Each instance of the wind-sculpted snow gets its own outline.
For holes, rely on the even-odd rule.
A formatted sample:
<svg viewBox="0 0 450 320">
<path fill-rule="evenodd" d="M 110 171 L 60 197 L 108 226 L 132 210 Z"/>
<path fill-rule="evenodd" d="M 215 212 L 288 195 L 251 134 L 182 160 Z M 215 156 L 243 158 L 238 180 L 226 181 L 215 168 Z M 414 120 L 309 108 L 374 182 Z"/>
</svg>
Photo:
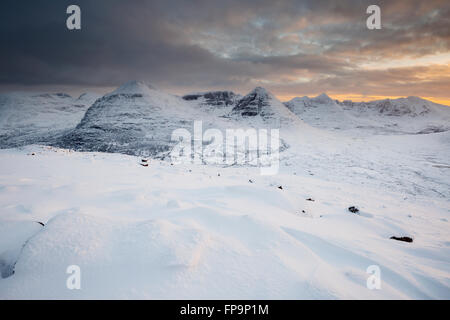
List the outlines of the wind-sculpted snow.
<svg viewBox="0 0 450 320">
<path fill-rule="evenodd" d="M 12 276 L 15 271 L 15 265 L 20 256 L 23 248 L 29 239 L 43 228 L 42 224 L 36 221 L 7 221 L 3 220 L 0 224 L 0 278 L 6 278 Z"/>
<path fill-rule="evenodd" d="M 62 93 L 48 94 L 20 93 L 0 94 L 0 148 L 15 147 L 34 143 L 49 144 L 53 143 L 58 137 L 68 130 L 73 128 L 80 122 L 89 106 L 99 97 L 94 94 L 84 94 L 77 98 L 73 98 L 69 95 Z"/>
<path fill-rule="evenodd" d="M 415 97 L 366 103 L 338 102 L 323 94 L 314 98 L 296 98 L 284 105 L 264 88 L 257 88 L 243 97 L 227 92 L 212 92 L 179 97 L 162 92 L 141 82 L 131 81 L 100 98 L 87 94 L 75 99 L 65 94 L 0 94 L 0 144 L 1 148 L 32 143 L 48 144 L 0 150 L 0 299 L 72 299 L 132 298 L 211 299 L 353 299 L 450 299 L 450 245 L 448 219 L 450 192 L 450 131 L 440 132 L 448 129 L 448 108 Z M 213 165 L 205 163 L 175 163 L 162 160 L 176 142 L 170 140 L 174 130 L 184 128 L 193 134 L 194 121 L 202 121 L 203 129 L 216 128 L 224 134 L 226 129 L 280 129 L 280 154 L 279 169 L 275 175 L 263 175 L 257 166 Z M 69 290 L 66 285 L 69 265 L 81 267 L 81 290 Z M 368 268 L 372 265 L 381 269 L 381 290 L 371 290 L 367 288 Z M 409 243 L 392 240 L 392 237 L 414 239 Z M 142 165 L 142 158 L 130 155 L 154 156 Z"/>
<path fill-rule="evenodd" d="M 435 166 L 421 152 L 432 153 L 439 151 L 449 156 L 449 149 L 440 149 L 448 133 L 419 136 L 426 149 L 414 147 L 415 136 L 398 136 L 399 141 L 392 141 L 391 137 L 378 136 L 377 141 L 345 139 L 341 140 L 316 140 L 302 148 L 297 158 L 285 162 L 277 176 L 261 176 L 258 169 L 234 167 L 220 168 L 202 165 L 171 165 L 165 161 L 151 160 L 148 167 L 139 166 L 140 157 L 118 154 L 73 152 L 68 150 L 37 146 L 0 151 L 0 257 L 8 257 L 8 267 L 14 263 L 14 274 L 0 280 L 0 299 L 351 299 L 450 299 L 450 244 L 448 230 L 449 168 Z M 69 275 L 65 272 L 71 264 L 81 269 L 81 290 L 69 290 L 66 286 Z M 381 290 L 367 289 L 368 266 L 378 266 L 381 271 Z M 413 191 L 415 186 L 447 193 L 445 198 L 431 192 L 404 193 L 403 187 Z M 408 236 L 415 240 L 411 243 L 390 240 L 391 236 Z M 360 215 L 349 212 L 348 206 L 358 205 Z M 360 154 L 353 164 L 348 162 L 352 154 Z M 382 162 L 384 158 L 393 165 L 390 169 Z M 8 252 L 16 252 L 21 251 L 10 260 Z M 347 148 L 348 158 L 339 156 Z M 32 221 L 44 221 L 44 228 Z M 391 176 L 381 174 L 386 169 Z M 405 184 L 399 187 L 397 178 Z"/>
</svg>

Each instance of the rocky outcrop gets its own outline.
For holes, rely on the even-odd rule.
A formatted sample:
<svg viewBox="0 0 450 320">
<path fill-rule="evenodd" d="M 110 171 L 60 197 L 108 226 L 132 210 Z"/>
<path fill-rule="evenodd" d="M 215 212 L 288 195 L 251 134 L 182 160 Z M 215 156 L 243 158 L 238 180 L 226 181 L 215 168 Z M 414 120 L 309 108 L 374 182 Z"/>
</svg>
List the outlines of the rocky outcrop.
<svg viewBox="0 0 450 320">
<path fill-rule="evenodd" d="M 232 114 L 241 116 L 246 117 L 252 117 L 258 115 L 264 116 L 267 113 L 271 98 L 269 93 L 265 89 L 261 87 L 257 87 L 243 98 L 239 100 L 235 107 L 232 109 Z"/>
<path fill-rule="evenodd" d="M 182 97 L 185 100 L 190 101 L 195 100 L 199 102 L 200 104 L 221 107 L 231 106 L 235 105 L 240 96 L 231 91 L 210 91 L 212 92 L 199 93 L 189 94 Z"/>
</svg>

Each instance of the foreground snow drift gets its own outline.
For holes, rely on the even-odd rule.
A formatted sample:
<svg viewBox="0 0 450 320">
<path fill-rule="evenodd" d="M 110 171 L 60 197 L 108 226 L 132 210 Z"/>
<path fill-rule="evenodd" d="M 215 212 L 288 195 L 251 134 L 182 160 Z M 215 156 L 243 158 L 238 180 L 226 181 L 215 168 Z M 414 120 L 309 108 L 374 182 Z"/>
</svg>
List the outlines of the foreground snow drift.
<svg viewBox="0 0 450 320">
<path fill-rule="evenodd" d="M 0 280 L 0 298 L 204 298 L 287 299 L 310 298 L 450 298 L 450 267 L 449 202 L 445 197 L 427 195 L 407 196 L 381 182 L 376 186 L 360 184 L 356 175 L 347 179 L 333 178 L 333 170 L 327 170 L 327 178 L 311 174 L 300 165 L 282 167 L 280 175 L 261 177 L 257 168 L 225 168 L 201 166 L 171 166 L 168 162 L 150 161 L 149 167 L 139 166 L 139 158 L 118 154 L 84 153 L 38 146 L 29 146 L 22 149 L 0 150 L 0 258 L 6 252 L 19 252 L 7 258 L 13 261 L 14 273 Z M 381 290 L 369 290 L 366 286 L 367 277 L 366 268 L 375 264 L 381 268 Z M 69 290 L 66 286 L 68 265 L 78 265 L 81 269 L 81 290 Z M 392 240 L 390 236 L 410 236 L 414 238 L 413 244 Z M 351 213 L 346 209 L 353 204 L 359 207 L 360 214 Z M 445 182 L 445 168 L 433 168 L 427 170 L 441 170 Z"/>
</svg>

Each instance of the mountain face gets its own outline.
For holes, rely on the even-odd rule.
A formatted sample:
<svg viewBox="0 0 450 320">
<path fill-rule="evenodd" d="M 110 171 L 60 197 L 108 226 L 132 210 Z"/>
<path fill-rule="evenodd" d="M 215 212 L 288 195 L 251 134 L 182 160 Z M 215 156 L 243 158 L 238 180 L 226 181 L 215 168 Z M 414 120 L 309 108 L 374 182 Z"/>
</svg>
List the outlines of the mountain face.
<svg viewBox="0 0 450 320">
<path fill-rule="evenodd" d="M 256 121 L 260 121 L 266 124 L 270 124 L 281 127 L 284 124 L 292 123 L 297 120 L 294 114 L 293 114 L 277 99 L 269 92 L 265 88 L 257 87 L 238 101 L 231 111 L 230 116 L 236 119 L 245 119 L 250 122 Z"/>
<path fill-rule="evenodd" d="M 234 92 L 228 91 L 211 91 L 213 92 L 197 93 L 189 94 L 182 97 L 184 100 L 191 101 L 196 101 L 203 105 L 218 107 L 234 106 L 236 102 L 240 97 L 240 95 L 236 95 Z"/>
<path fill-rule="evenodd" d="M 367 102 L 337 101 L 330 98 L 324 94 L 313 98 L 306 97 L 298 98 L 294 98 L 285 104 L 289 109 L 307 123 L 315 127 L 330 130 L 335 130 L 358 131 L 370 134 L 416 134 L 436 132 L 440 132 L 450 130 L 450 108 L 420 98 L 414 97 L 395 99 L 389 99 Z"/>
<path fill-rule="evenodd" d="M 182 99 L 156 90 L 141 82 L 132 81 L 127 83 L 110 93 L 97 100 L 88 110 L 76 128 L 62 137 L 57 145 L 78 150 L 93 151 L 115 152 L 140 155 L 154 155 L 167 150 L 171 132 L 177 128 L 188 126 L 188 121 L 185 116 L 192 113 L 187 110 L 189 106 Z"/>
<path fill-rule="evenodd" d="M 214 127 L 223 127 L 221 120 L 214 115 L 208 113 L 196 103 L 193 104 L 177 96 L 165 93 L 143 83 L 134 81 L 125 84 L 114 91 L 97 100 L 88 110 L 76 128 L 65 135 L 58 141 L 57 146 L 79 150 L 113 152 L 162 158 L 166 156 L 176 142 L 171 140 L 173 132 L 178 129 L 187 129 L 193 136 L 193 129 L 194 121 L 202 121 L 203 129 Z"/>
<path fill-rule="evenodd" d="M 142 82 L 132 81 L 101 97 L 88 93 L 75 98 L 63 93 L 48 94 L 14 93 L 0 95 L 0 148 L 14 147 L 29 144 L 44 144 L 87 151 L 101 151 L 153 156 L 165 156 L 172 147 L 171 135 L 176 129 L 185 128 L 192 134 L 194 121 L 202 121 L 203 131 L 209 128 L 219 129 L 223 132 L 229 128 L 252 128 L 281 129 L 282 143 L 286 146 L 296 143 L 299 134 L 304 134 L 310 126 L 331 131 L 354 131 L 358 134 L 410 134 L 440 132 L 450 130 L 450 108 L 415 97 L 367 102 L 337 101 L 324 94 L 311 98 L 307 97 L 295 98 L 283 104 L 264 88 L 258 87 L 242 97 L 230 91 L 215 91 L 185 95 L 183 98 L 162 92 Z"/>
<path fill-rule="evenodd" d="M 59 136 L 68 130 L 74 128 L 80 121 L 88 108 L 99 96 L 92 93 L 82 95 L 78 98 L 74 98 L 67 94 L 63 93 L 10 93 L 0 95 L 0 148 L 16 147 L 28 144 L 38 143 L 45 144 L 52 143 Z"/>
<path fill-rule="evenodd" d="M 85 151 L 98 151 L 150 156 L 160 158 L 165 158 L 177 142 L 172 141 L 172 133 L 178 129 L 187 129 L 193 138 L 193 127 L 195 121 L 201 121 L 203 132 L 210 128 L 219 129 L 225 137 L 226 129 L 240 128 L 245 129 L 252 127 L 257 128 L 261 126 L 273 128 L 280 128 L 281 121 L 289 120 L 291 122 L 300 121 L 283 104 L 262 88 L 255 89 L 248 95 L 242 98 L 229 91 L 212 92 L 187 95 L 182 98 L 162 92 L 139 82 L 131 82 L 125 84 L 116 90 L 98 99 L 87 111 L 85 115 L 76 128 L 68 132 L 57 142 L 55 146 Z M 249 113 L 248 109 L 254 109 L 256 113 Z"/>
<path fill-rule="evenodd" d="M 360 102 L 344 101 L 339 103 L 345 110 L 357 110 L 360 112 L 374 112 L 382 115 L 394 117 L 405 116 L 414 117 L 423 116 L 435 112 L 439 112 L 440 107 L 436 104 L 426 100 L 416 97 L 407 97 L 409 98 L 387 99 L 368 102 Z"/>
</svg>

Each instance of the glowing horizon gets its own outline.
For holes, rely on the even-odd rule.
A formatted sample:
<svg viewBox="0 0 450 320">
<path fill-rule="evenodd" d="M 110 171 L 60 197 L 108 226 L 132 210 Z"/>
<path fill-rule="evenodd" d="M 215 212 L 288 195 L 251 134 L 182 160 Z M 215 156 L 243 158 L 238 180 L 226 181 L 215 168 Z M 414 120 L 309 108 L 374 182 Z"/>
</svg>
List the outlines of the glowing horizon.
<svg viewBox="0 0 450 320">
<path fill-rule="evenodd" d="M 354 102 L 368 102 L 377 100 L 392 99 L 406 98 L 409 96 L 385 96 L 369 95 L 347 94 L 330 94 L 323 92 L 328 95 L 332 99 L 341 101 L 350 100 Z M 293 95 L 275 95 L 281 102 L 286 102 L 297 97 L 309 96 L 310 98 L 323 94 L 321 93 L 317 94 Z M 433 97 L 425 97 L 417 96 L 417 97 L 439 104 L 450 107 L 450 99 L 444 99 Z"/>
<path fill-rule="evenodd" d="M 169 5 L 157 5 L 153 2 L 136 2 L 131 6 L 123 2 L 97 1 L 94 6 L 88 2 L 81 4 L 82 18 L 81 30 L 66 30 L 66 9 L 62 3 L 48 0 L 43 0 L 43 4 L 31 3 L 24 12 L 20 4 L 10 1 L 4 10 L 9 13 L 0 21 L 2 49 L 0 53 L 0 91 L 21 89 L 50 91 L 59 86 L 74 91 L 84 88 L 90 90 L 114 87 L 133 79 L 144 80 L 167 92 L 187 93 L 194 91 L 227 90 L 244 93 L 258 86 L 264 87 L 283 100 L 298 96 L 326 93 L 339 100 L 365 101 L 389 98 L 416 96 L 441 104 L 450 105 L 450 1 L 432 0 L 424 2 L 392 0 L 379 4 L 381 12 L 381 29 L 368 29 L 366 9 L 372 2 L 343 0 L 331 5 L 313 0 L 296 1 L 292 0 L 269 1 L 263 0 L 257 6 L 251 1 L 204 1 L 200 6 L 193 6 L 179 0 Z"/>
</svg>

